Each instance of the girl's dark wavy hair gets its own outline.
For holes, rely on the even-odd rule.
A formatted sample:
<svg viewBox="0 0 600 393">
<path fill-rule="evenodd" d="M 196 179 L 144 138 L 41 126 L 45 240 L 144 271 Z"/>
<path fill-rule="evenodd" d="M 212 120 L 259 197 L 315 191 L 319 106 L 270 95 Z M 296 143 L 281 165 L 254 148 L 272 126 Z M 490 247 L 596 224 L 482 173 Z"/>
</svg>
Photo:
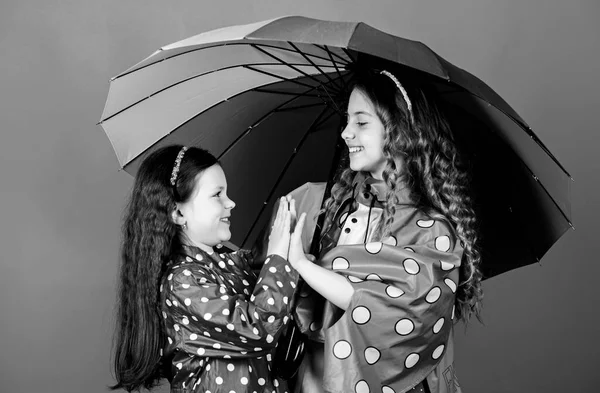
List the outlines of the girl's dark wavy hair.
<svg viewBox="0 0 600 393">
<path fill-rule="evenodd" d="M 481 286 L 482 274 L 479 268 L 481 257 L 478 248 L 478 238 L 475 214 L 472 199 L 469 194 L 469 177 L 460 159 L 449 125 L 439 108 L 436 95 L 426 83 L 413 84 L 409 81 L 401 81 L 412 103 L 413 121 L 411 121 L 406 102 L 401 92 L 390 78 L 375 70 L 363 70 L 357 74 L 352 87 L 365 95 L 371 102 L 386 131 L 383 150 L 387 163 L 382 176 L 388 188 L 382 219 L 375 233 L 375 239 L 382 239 L 389 235 L 399 201 L 396 191 L 404 182 L 411 191 L 411 198 L 416 207 L 432 217 L 442 219 L 450 223 L 464 248 L 464 252 L 459 272 L 459 284 L 457 289 L 455 315 L 467 321 L 473 313 L 479 318 L 483 295 Z M 333 215 L 342 202 L 352 191 L 352 185 L 355 172 L 347 167 L 341 171 L 323 210 L 326 214 L 326 222 L 330 223 Z"/>
<path fill-rule="evenodd" d="M 125 210 L 122 226 L 121 261 L 117 302 L 116 328 L 113 345 L 115 378 L 117 382 L 111 389 L 124 389 L 130 392 L 143 388 L 150 389 L 158 384 L 163 375 L 161 364 L 161 350 L 166 339 L 160 316 L 159 295 L 159 282 L 172 255 L 182 249 L 180 227 L 173 222 L 171 214 L 176 207 L 175 202 L 187 202 L 194 191 L 196 177 L 206 169 L 218 163 L 217 159 L 207 151 L 196 147 L 189 148 L 182 159 L 175 186 L 171 185 L 170 180 L 176 157 L 183 146 L 173 145 L 157 149 L 144 160 L 136 175 L 131 195 Z"/>
</svg>

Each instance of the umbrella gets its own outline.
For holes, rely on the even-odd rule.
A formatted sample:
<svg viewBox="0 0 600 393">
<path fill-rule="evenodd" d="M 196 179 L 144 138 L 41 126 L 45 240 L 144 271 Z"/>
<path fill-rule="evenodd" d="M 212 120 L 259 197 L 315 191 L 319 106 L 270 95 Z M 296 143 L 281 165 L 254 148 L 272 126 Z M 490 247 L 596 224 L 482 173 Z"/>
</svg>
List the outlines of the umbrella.
<svg viewBox="0 0 600 393">
<path fill-rule="evenodd" d="M 308 181 L 321 182 L 332 178 L 343 151 L 339 136 L 349 86 L 356 71 L 363 66 L 385 68 L 403 77 L 417 78 L 433 86 L 449 108 L 447 112 L 457 141 L 473 170 L 473 190 L 476 196 L 482 246 L 484 276 L 488 277 L 538 261 L 571 225 L 569 195 L 572 178 L 521 117 L 496 93 L 478 78 L 446 61 L 422 43 L 387 34 L 364 23 L 324 21 L 302 17 L 285 17 L 246 25 L 223 28 L 197 35 L 163 47 L 131 68 L 111 79 L 108 97 L 100 123 L 112 144 L 121 167 L 133 175 L 146 154 L 164 145 L 176 143 L 206 147 L 219 158 L 228 177 L 231 197 L 238 203 L 232 221 L 232 243 L 240 247 L 252 246 L 268 219 L 275 199 Z"/>
</svg>

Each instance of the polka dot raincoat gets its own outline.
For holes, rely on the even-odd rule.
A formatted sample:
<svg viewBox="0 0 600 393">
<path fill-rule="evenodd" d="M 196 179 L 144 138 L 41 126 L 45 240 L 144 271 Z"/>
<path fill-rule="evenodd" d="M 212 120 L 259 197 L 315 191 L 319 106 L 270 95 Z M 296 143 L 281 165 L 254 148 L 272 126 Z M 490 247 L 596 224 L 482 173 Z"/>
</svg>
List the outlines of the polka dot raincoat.
<svg viewBox="0 0 600 393">
<path fill-rule="evenodd" d="M 429 217 L 410 204 L 408 189 L 401 190 L 401 204 L 397 206 L 390 237 L 372 243 L 371 239 L 381 216 L 386 190 L 385 183 L 357 173 L 354 183 L 354 193 L 340 207 L 327 231 L 322 238 L 319 264 L 346 277 L 355 290 L 348 309 L 343 311 L 321 297 L 304 283 L 300 292 L 296 312 L 300 328 L 315 344 L 305 357 L 304 362 L 316 362 L 323 365 L 310 375 L 306 364 L 302 365 L 296 390 L 306 393 L 320 392 L 337 393 L 401 393 L 409 391 L 423 391 L 425 383 L 433 393 L 461 392 L 454 374 L 452 334 L 455 296 L 458 280 L 458 271 L 463 251 L 451 228 L 446 222 Z"/>
<path fill-rule="evenodd" d="M 286 260 L 277 256 L 267 258 L 258 277 L 251 271 L 248 259 L 249 253 L 245 251 L 224 254 L 214 253 L 210 255 L 198 248 L 186 247 L 185 253 L 174 260 L 164 274 L 160 288 L 162 316 L 167 337 L 162 357 L 163 365 L 170 369 L 171 392 L 228 392 L 271 392 L 282 393 L 288 391 L 286 383 L 273 377 L 271 371 L 271 359 L 279 335 L 289 320 L 290 302 L 296 290 L 298 276 Z"/>
</svg>

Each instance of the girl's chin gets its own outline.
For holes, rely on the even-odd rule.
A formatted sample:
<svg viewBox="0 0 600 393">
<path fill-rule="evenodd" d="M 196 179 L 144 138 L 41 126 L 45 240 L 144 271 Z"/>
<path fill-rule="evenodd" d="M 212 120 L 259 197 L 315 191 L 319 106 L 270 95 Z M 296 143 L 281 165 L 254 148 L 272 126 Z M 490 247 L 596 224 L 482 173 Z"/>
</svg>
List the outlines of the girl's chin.
<svg viewBox="0 0 600 393">
<path fill-rule="evenodd" d="M 228 230 L 223 230 L 219 231 L 219 236 L 220 242 L 226 241 L 230 240 L 231 236 L 232 236 L 230 231 Z"/>
</svg>

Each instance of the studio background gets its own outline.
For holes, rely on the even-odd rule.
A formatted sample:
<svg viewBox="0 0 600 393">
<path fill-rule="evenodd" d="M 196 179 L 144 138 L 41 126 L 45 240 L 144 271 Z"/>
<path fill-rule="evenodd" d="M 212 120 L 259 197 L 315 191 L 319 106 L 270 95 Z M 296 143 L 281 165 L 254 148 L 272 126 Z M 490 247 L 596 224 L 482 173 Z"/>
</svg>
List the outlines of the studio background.
<svg viewBox="0 0 600 393">
<path fill-rule="evenodd" d="M 598 112 L 600 107 L 600 2 L 596 0 L 385 0 L 210 1 L 112 0 L 93 1 L 41 0 L 2 0 L 0 4 L 0 252 L 0 392 L 101 393 L 112 383 L 110 359 L 121 215 L 133 179 L 119 168 L 108 139 L 97 125 L 106 98 L 109 79 L 142 59 L 161 46 L 207 30 L 288 15 L 301 15 L 323 19 L 362 21 L 393 34 L 423 42 L 450 61 L 476 75 L 501 94 L 528 123 L 576 180 L 572 185 L 572 214 L 576 231 L 568 231 L 539 263 L 485 281 L 484 326 L 475 322 L 457 329 L 457 373 L 464 393 L 597 392 L 596 374 L 600 363 L 598 285 L 600 271 L 598 230 L 600 193 Z"/>
</svg>

